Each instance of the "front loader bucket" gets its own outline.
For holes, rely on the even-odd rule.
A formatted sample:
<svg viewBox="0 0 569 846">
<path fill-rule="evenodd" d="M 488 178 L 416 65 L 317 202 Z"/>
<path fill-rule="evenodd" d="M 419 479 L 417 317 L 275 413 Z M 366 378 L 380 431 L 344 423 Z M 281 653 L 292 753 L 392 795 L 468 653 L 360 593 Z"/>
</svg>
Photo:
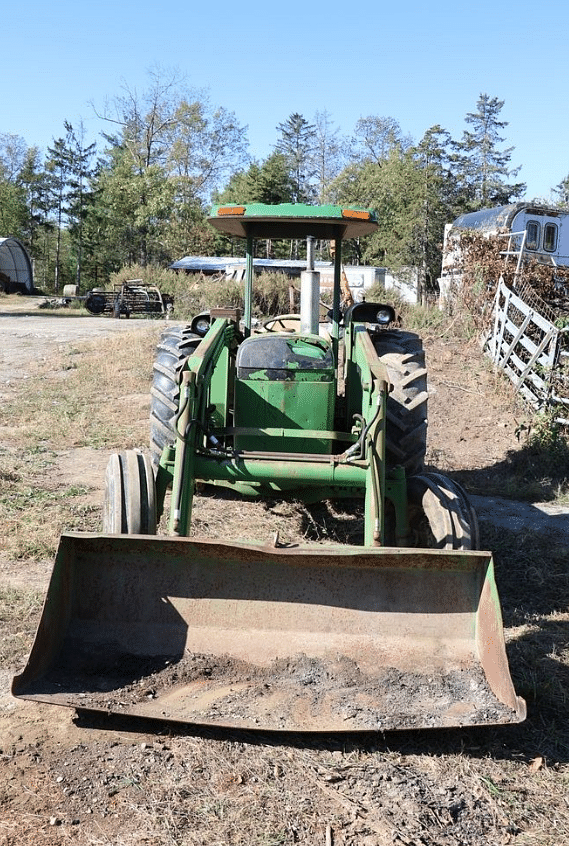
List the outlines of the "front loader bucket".
<svg viewBox="0 0 569 846">
<path fill-rule="evenodd" d="M 62 536 L 38 631 L 25 670 L 13 680 L 12 693 L 18 697 L 77 708 L 187 723 L 287 731 L 365 731 L 513 723 L 525 718 L 525 703 L 515 693 L 507 665 L 498 598 L 490 553 L 348 547 L 273 548 L 146 536 L 73 534 Z"/>
</svg>

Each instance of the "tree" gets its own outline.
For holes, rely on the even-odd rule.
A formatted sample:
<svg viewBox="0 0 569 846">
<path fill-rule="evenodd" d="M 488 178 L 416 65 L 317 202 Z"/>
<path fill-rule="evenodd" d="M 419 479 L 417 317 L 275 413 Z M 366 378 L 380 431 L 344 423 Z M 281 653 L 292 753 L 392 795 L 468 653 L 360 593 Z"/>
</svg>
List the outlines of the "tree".
<svg viewBox="0 0 569 846">
<path fill-rule="evenodd" d="M 418 145 L 413 148 L 413 155 L 421 176 L 418 186 L 419 194 L 416 214 L 418 218 L 417 241 L 418 264 L 422 269 L 423 295 L 435 290 L 435 280 L 439 277 L 441 269 L 441 248 L 445 224 L 453 220 L 458 214 L 456 183 L 452 173 L 452 140 L 449 133 L 438 124 L 429 128 Z"/>
<path fill-rule="evenodd" d="M 137 263 L 143 266 L 158 258 L 162 227 L 169 217 L 173 203 L 173 186 L 168 186 L 167 162 L 171 129 L 175 122 L 175 113 L 178 107 L 178 94 L 180 79 L 176 72 L 163 73 L 158 67 L 149 72 L 151 85 L 141 94 L 124 84 L 123 94 L 115 98 L 100 116 L 117 128 L 117 133 L 103 134 L 108 146 L 105 152 L 106 161 L 98 169 L 97 186 L 99 200 L 105 207 L 100 219 L 105 224 L 109 258 L 114 253 L 111 264 Z"/>
<path fill-rule="evenodd" d="M 66 121 L 65 126 L 67 133 L 68 157 L 68 185 L 66 213 L 71 241 L 75 254 L 75 282 L 80 289 L 83 262 L 84 240 L 83 236 L 84 224 L 87 214 L 89 205 L 93 199 L 90 186 L 94 172 L 92 164 L 96 147 L 95 143 L 85 145 L 85 134 L 82 124 L 76 132 L 70 123 Z"/>
<path fill-rule="evenodd" d="M 51 274 L 48 265 L 48 259 L 51 254 L 54 231 L 54 224 L 50 216 L 52 210 L 51 177 L 46 171 L 37 147 L 31 147 L 27 149 L 23 166 L 17 178 L 25 199 L 25 222 L 22 234 L 22 238 L 34 263 L 34 279 L 44 286 L 51 282 Z"/>
<path fill-rule="evenodd" d="M 175 115 L 176 120 L 169 129 L 169 152 L 167 162 L 167 170 L 174 189 L 174 202 L 169 226 L 164 239 L 173 253 L 206 252 L 212 248 L 215 237 L 210 227 L 206 224 L 204 210 L 222 182 L 235 171 L 239 172 L 248 159 L 247 150 L 246 129 L 239 125 L 234 114 L 222 108 L 213 108 L 205 95 L 195 99 L 182 98 Z"/>
<path fill-rule="evenodd" d="M 7 134 L 0 134 L 0 236 L 12 235 L 21 239 L 25 233 L 27 215 L 25 191 L 20 180 L 20 174 L 24 165 L 27 149 L 24 139 L 19 136 Z"/>
<path fill-rule="evenodd" d="M 348 252 L 356 247 L 355 256 L 356 262 L 366 261 L 372 264 L 381 265 L 402 264 L 401 258 L 396 254 L 402 242 L 398 235 L 396 227 L 396 205 L 399 200 L 402 181 L 399 179 L 398 172 L 402 164 L 402 151 L 395 147 L 380 164 L 370 159 L 359 163 L 353 162 L 345 168 L 334 184 L 334 190 L 337 201 L 342 204 L 374 208 L 378 218 L 378 229 L 361 244 L 345 243 L 344 250 L 347 261 Z M 409 182 L 403 184 L 406 190 Z"/>
<path fill-rule="evenodd" d="M 5 180 L 15 183 L 24 166 L 28 150 L 25 140 L 21 136 L 5 133 L 0 133 L 0 171 Z"/>
<path fill-rule="evenodd" d="M 171 260 L 175 255 L 207 240 L 203 206 L 220 181 L 244 162 L 246 150 L 245 129 L 239 125 L 232 114 L 223 109 L 212 109 L 206 97 L 199 93 L 192 97 L 175 71 L 165 72 L 158 68 L 151 71 L 149 88 L 141 94 L 125 86 L 124 93 L 101 116 L 117 127 L 116 134 L 105 135 L 108 145 L 97 179 L 99 209 L 96 213 L 108 232 L 109 252 L 107 258 L 112 263 L 134 262 L 143 265 Z M 203 228 L 196 239 L 196 224 Z"/>
<path fill-rule="evenodd" d="M 216 202 L 225 204 L 234 203 L 238 204 L 257 203 L 274 204 L 292 202 L 295 189 L 294 181 L 288 168 L 288 160 L 284 154 L 275 152 L 262 163 L 252 162 L 246 171 L 239 171 L 232 176 L 226 188 L 215 195 Z"/>
<path fill-rule="evenodd" d="M 28 147 L 24 139 L 13 134 L 0 134 L 0 236 L 12 235 L 23 242 L 34 262 L 34 275 L 45 284 L 48 280 L 48 271 L 45 258 L 52 250 L 52 234 L 54 230 L 52 215 L 54 201 L 53 192 L 53 173 L 47 173 L 40 159 L 38 147 Z"/>
<path fill-rule="evenodd" d="M 309 202 L 314 196 L 312 181 L 314 176 L 313 157 L 315 146 L 315 126 L 311 124 L 299 113 L 292 113 L 287 120 L 277 126 L 280 137 L 274 149 L 285 156 L 293 182 L 293 202 Z"/>
<path fill-rule="evenodd" d="M 275 152 L 262 163 L 252 187 L 254 200 L 262 203 L 273 204 L 293 202 L 297 188 L 295 179 L 288 170 L 286 157 L 282 153 Z"/>
<path fill-rule="evenodd" d="M 369 116 L 358 120 L 352 141 L 350 158 L 356 162 L 363 162 L 368 161 L 379 165 L 388 158 L 391 151 L 395 148 L 403 150 L 409 147 L 413 140 L 408 136 L 403 136 L 399 123 L 392 117 Z"/>
<path fill-rule="evenodd" d="M 353 250 L 357 261 L 365 260 L 373 264 L 388 265 L 394 268 L 413 263 L 417 260 L 414 252 L 415 240 L 411 233 L 416 231 L 416 209 L 412 201 L 418 191 L 417 168 L 410 151 L 411 139 L 404 135 L 398 122 L 392 117 L 370 116 L 358 120 L 350 146 L 349 157 L 350 161 L 332 186 L 337 201 L 376 209 L 379 224 L 377 232 L 362 241 L 345 247 Z M 415 209 L 409 212 L 410 205 Z"/>
<path fill-rule="evenodd" d="M 16 184 L 5 178 L 0 171 L 0 229 L 1 237 L 7 235 L 12 235 L 16 237 L 20 237 L 25 223 L 26 214 L 25 199 L 22 191 Z"/>
<path fill-rule="evenodd" d="M 83 287 L 104 286 L 108 281 L 110 273 L 119 269 L 122 263 L 121 254 L 122 243 L 119 238 L 124 235 L 124 231 L 120 229 L 120 236 L 113 224 L 116 219 L 111 213 L 105 192 L 105 180 L 108 170 L 107 163 L 104 158 L 99 158 L 95 163 L 93 175 L 90 181 L 89 201 L 86 206 L 82 230 L 83 255 L 82 260 L 82 271 Z"/>
<path fill-rule="evenodd" d="M 321 204 L 331 202 L 332 198 L 331 185 L 341 171 L 345 163 L 346 153 L 346 141 L 340 136 L 338 128 L 334 126 L 327 111 L 322 112 L 316 112 L 315 119 L 314 147 L 312 153 L 312 170 L 314 174 L 317 201 Z"/>
<path fill-rule="evenodd" d="M 202 94 L 194 99 L 182 99 L 174 115 L 174 120 L 167 130 L 169 149 L 167 162 L 169 172 L 180 179 L 185 189 L 185 198 L 190 190 L 192 197 L 208 203 L 212 193 L 236 170 L 241 169 L 248 160 L 247 149 L 246 128 L 239 125 L 234 114 L 223 108 L 213 108 L 207 98 Z"/>
<path fill-rule="evenodd" d="M 63 251 L 63 224 L 66 214 L 69 197 L 69 185 L 68 181 L 71 165 L 71 153 L 68 146 L 69 134 L 68 124 L 66 125 L 67 137 L 54 140 L 53 146 L 47 148 L 48 157 L 46 163 L 47 184 L 50 210 L 55 216 L 55 227 L 56 237 L 54 275 L 54 293 L 59 293 L 62 275 Z"/>
<path fill-rule="evenodd" d="M 233 175 L 225 189 L 216 195 L 216 202 L 223 204 L 239 204 L 258 203 L 275 204 L 292 202 L 296 188 L 294 180 L 290 172 L 287 157 L 282 153 L 274 152 L 261 165 L 256 162 L 251 163 L 247 171 L 241 171 Z M 272 242 L 266 241 L 265 252 L 267 256 L 272 255 Z M 217 236 L 217 244 L 227 244 L 228 240 L 226 236 Z M 231 249 L 232 255 L 236 246 L 231 240 Z M 243 243 L 237 248 L 241 254 Z"/>
<path fill-rule="evenodd" d="M 341 202 L 375 208 L 378 219 L 378 230 L 362 242 L 358 258 L 371 264 L 383 265 L 397 271 L 409 266 L 420 268 L 421 294 L 428 294 L 440 272 L 440 245 L 444 224 L 452 214 L 453 182 L 449 168 L 449 153 L 450 135 L 438 126 L 430 128 L 418 145 L 412 146 L 394 144 L 378 161 L 370 155 L 364 163 L 348 165 L 336 183 L 337 196 Z"/>
<path fill-rule="evenodd" d="M 569 174 L 553 189 L 553 193 L 557 195 L 556 205 L 560 207 L 565 209 L 569 208 Z"/>
<path fill-rule="evenodd" d="M 106 255 L 102 259 L 103 265 L 115 271 L 123 264 L 139 264 L 143 266 L 164 259 L 162 237 L 172 213 L 174 198 L 173 184 L 169 183 L 164 169 L 157 163 L 141 167 L 138 159 L 132 155 L 132 151 L 126 144 L 112 144 L 105 152 L 105 159 L 100 163 L 94 184 L 97 200 L 91 212 L 98 218 L 102 231 L 100 247 Z"/>
<path fill-rule="evenodd" d="M 473 210 L 489 206 L 505 204 L 522 195 L 526 187 L 524 183 L 509 183 L 505 181 L 510 177 L 516 177 L 521 167 L 510 168 L 509 164 L 514 147 L 509 147 L 501 151 L 498 145 L 505 140 L 499 132 L 509 124 L 505 121 L 500 121 L 499 116 L 505 102 L 484 93 L 479 96 L 476 112 L 466 114 L 465 122 L 473 128 L 463 132 L 462 141 L 455 143 L 455 171 L 461 185 L 462 203 L 464 210 Z"/>
</svg>

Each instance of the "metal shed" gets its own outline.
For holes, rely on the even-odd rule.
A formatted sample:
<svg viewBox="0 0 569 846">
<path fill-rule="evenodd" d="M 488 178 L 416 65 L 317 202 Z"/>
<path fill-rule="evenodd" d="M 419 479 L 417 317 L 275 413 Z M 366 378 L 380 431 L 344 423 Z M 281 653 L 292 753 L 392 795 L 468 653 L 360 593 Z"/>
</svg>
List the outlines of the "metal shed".
<svg viewBox="0 0 569 846">
<path fill-rule="evenodd" d="M 33 274 L 31 262 L 25 247 L 15 238 L 11 237 L 0 238 L 0 290 L 9 293 L 27 293 L 32 294 L 34 291 Z"/>
</svg>

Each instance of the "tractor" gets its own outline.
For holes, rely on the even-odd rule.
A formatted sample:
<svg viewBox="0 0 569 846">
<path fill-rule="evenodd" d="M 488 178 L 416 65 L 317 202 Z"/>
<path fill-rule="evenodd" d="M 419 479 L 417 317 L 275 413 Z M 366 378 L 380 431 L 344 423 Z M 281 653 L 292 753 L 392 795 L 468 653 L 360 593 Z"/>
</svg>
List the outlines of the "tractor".
<svg viewBox="0 0 569 846">
<path fill-rule="evenodd" d="M 420 337 L 399 327 L 391 304 L 363 301 L 342 309 L 342 241 L 372 233 L 378 223 L 372 210 L 331 206 L 245 204 L 213 207 L 209 221 L 220 233 L 245 239 L 247 268 L 242 309 L 217 307 L 165 332 L 158 345 L 151 389 L 151 451 L 129 450 L 111 455 L 106 471 L 102 534 L 63 534 L 38 632 L 26 669 L 12 683 L 15 696 L 74 707 L 198 724 L 281 731 L 367 731 L 511 723 L 525 719 L 525 702 L 517 696 L 509 673 L 491 553 L 480 551 L 476 514 L 460 484 L 426 468 L 427 396 L 425 360 Z M 192 503 L 198 487 L 228 490 L 233 497 L 288 498 L 308 504 L 326 500 L 361 501 L 364 515 L 362 545 L 303 544 L 200 539 L 192 531 Z M 252 317 L 255 240 L 308 238 L 334 242 L 334 292 L 329 325 L 319 322 L 313 273 L 301 295 L 301 315 L 278 316 L 259 324 Z"/>
</svg>

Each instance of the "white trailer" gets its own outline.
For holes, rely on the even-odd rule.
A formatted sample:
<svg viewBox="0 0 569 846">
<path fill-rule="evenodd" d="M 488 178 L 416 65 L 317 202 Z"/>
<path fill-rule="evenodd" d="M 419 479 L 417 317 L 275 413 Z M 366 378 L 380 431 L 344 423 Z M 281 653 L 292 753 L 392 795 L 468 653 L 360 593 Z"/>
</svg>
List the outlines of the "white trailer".
<svg viewBox="0 0 569 846">
<path fill-rule="evenodd" d="M 485 237 L 497 236 L 505 240 L 500 251 L 506 261 L 515 260 L 517 271 L 521 268 L 524 258 L 530 258 L 536 261 L 553 266 L 569 266 L 569 212 L 557 208 L 526 202 L 486 209 L 462 215 L 452 223 L 445 226 L 443 249 L 442 272 L 439 281 L 441 300 L 445 300 L 452 285 L 460 285 L 462 269 L 461 233 L 474 231 Z"/>
</svg>

